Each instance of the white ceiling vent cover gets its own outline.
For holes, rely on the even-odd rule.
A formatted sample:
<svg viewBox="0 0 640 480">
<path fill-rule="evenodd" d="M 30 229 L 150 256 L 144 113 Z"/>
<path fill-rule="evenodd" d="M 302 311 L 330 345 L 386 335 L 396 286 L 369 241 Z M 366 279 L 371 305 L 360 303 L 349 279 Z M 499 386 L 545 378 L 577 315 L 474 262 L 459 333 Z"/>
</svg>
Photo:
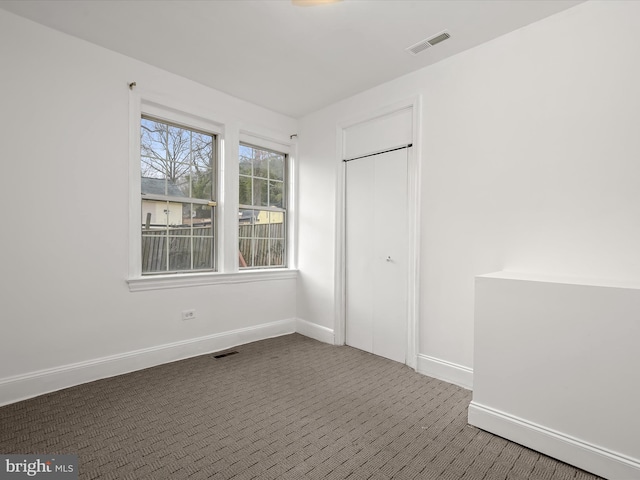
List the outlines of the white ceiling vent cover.
<svg viewBox="0 0 640 480">
<path fill-rule="evenodd" d="M 406 48 L 406 51 L 413 55 L 415 55 L 451 37 L 447 31 L 444 31 L 431 37 L 421 41 L 411 46 Z"/>
</svg>

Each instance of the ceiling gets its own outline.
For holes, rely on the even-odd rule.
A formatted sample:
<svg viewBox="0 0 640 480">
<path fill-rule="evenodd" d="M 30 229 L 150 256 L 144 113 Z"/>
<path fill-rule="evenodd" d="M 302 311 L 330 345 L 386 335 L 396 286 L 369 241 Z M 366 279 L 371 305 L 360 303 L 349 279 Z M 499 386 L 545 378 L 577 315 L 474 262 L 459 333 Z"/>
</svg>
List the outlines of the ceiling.
<svg viewBox="0 0 640 480">
<path fill-rule="evenodd" d="M 333 4 L 313 6 L 295 6 L 288 0 L 16 0 L 0 0 L 0 8 L 161 68 L 237 97 L 293 117 L 299 117 L 354 94 L 421 68 L 580 3 L 580 0 L 345 0 Z M 406 48 L 447 29 L 451 38 L 414 56 L 406 52 Z"/>
</svg>

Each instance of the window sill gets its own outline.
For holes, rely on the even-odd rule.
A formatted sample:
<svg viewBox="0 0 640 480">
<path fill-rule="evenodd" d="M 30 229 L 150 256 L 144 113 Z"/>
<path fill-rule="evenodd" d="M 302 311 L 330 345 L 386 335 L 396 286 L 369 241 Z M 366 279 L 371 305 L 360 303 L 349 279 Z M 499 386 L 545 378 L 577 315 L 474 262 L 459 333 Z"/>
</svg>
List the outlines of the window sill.
<svg viewBox="0 0 640 480">
<path fill-rule="evenodd" d="M 244 271 L 232 273 L 218 273 L 214 272 L 162 275 L 153 275 L 127 279 L 130 292 L 147 291 L 152 290 L 178 288 L 224 284 L 248 283 L 255 282 L 292 279 L 297 278 L 298 271 L 293 269 L 265 270 L 258 270 Z"/>
</svg>

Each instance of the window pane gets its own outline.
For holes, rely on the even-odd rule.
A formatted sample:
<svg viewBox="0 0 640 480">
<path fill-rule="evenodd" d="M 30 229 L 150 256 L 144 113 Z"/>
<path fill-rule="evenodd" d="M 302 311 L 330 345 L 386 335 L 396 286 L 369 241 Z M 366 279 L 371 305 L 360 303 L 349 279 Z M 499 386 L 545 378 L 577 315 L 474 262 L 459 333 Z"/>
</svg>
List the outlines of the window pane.
<svg viewBox="0 0 640 480">
<path fill-rule="evenodd" d="M 213 164 L 212 160 L 213 148 L 213 137 L 209 135 L 193 132 L 192 137 L 192 155 L 191 178 L 192 182 L 191 189 L 191 196 L 195 198 L 212 200 L 213 196 Z"/>
<path fill-rule="evenodd" d="M 254 235 L 253 232 L 256 215 L 256 211 L 249 209 L 239 209 L 239 264 L 241 268 L 253 266 L 253 253 L 252 240 Z"/>
<path fill-rule="evenodd" d="M 191 207 L 191 221 L 193 228 L 193 235 L 212 235 L 213 215 L 213 209 L 211 206 L 199 204 L 193 204 Z M 203 228 L 208 227 L 207 233 L 198 233 L 197 228 Z"/>
<path fill-rule="evenodd" d="M 168 177 L 166 175 L 169 169 L 166 160 L 151 157 L 143 156 L 141 158 L 141 178 L 151 178 L 160 180 L 164 180 Z M 156 190 L 158 191 L 152 193 L 162 194 L 162 195 L 166 194 L 166 182 L 162 181 L 158 183 Z"/>
<path fill-rule="evenodd" d="M 268 205 L 281 208 L 283 207 L 283 187 L 284 183 L 279 181 L 269 181 L 269 201 Z"/>
<path fill-rule="evenodd" d="M 269 154 L 268 152 L 256 149 L 252 149 L 253 153 L 253 174 L 255 177 L 259 177 L 268 178 L 268 160 Z"/>
<path fill-rule="evenodd" d="M 274 212 L 266 210 L 257 210 L 241 209 L 239 215 L 239 242 L 240 268 L 280 266 L 285 266 L 284 250 L 285 246 L 285 212 Z"/>
<path fill-rule="evenodd" d="M 239 238 L 239 268 L 253 267 L 252 246 L 252 238 Z"/>
<path fill-rule="evenodd" d="M 142 215 L 141 221 L 143 230 L 158 230 L 159 228 L 165 230 L 168 223 L 168 212 L 169 204 L 165 201 L 157 201 L 142 199 L 142 207 L 141 211 Z"/>
<path fill-rule="evenodd" d="M 173 162 L 177 162 L 189 164 L 190 163 L 191 143 L 191 138 L 190 131 L 180 127 L 170 125 L 168 126 L 167 147 L 168 156 Z"/>
<path fill-rule="evenodd" d="M 214 268 L 213 245 L 213 208 L 207 205 L 193 204 L 183 204 L 182 209 L 183 215 L 182 224 L 170 230 L 170 234 L 178 236 L 184 236 L 186 240 L 176 243 L 176 254 L 172 259 L 170 255 L 170 270 L 195 270 L 210 269 Z M 187 264 L 187 253 L 189 254 Z"/>
<path fill-rule="evenodd" d="M 173 163 L 172 168 L 172 177 L 169 178 L 167 182 L 167 195 L 175 197 L 183 197 L 188 198 L 191 196 L 190 191 L 190 169 L 188 164 Z"/>
<path fill-rule="evenodd" d="M 194 269 L 210 269 L 214 268 L 213 245 L 213 208 L 207 205 L 160 201 L 153 201 L 143 200 L 142 225 L 142 273 L 154 273 L 166 271 L 182 271 Z"/>
<path fill-rule="evenodd" d="M 194 167 L 191 173 L 191 197 L 201 199 L 211 200 L 213 195 L 213 177 L 211 169 L 203 169 L 201 170 L 196 167 Z"/>
<path fill-rule="evenodd" d="M 285 239 L 285 225 L 284 212 L 270 212 L 270 216 L 269 231 L 268 237 L 273 239 L 274 238 Z"/>
<path fill-rule="evenodd" d="M 269 266 L 269 240 L 266 238 L 254 238 L 254 267 L 262 267 Z"/>
<path fill-rule="evenodd" d="M 269 179 L 279 180 L 284 181 L 284 163 L 285 156 L 278 154 L 273 154 L 269 160 Z"/>
<path fill-rule="evenodd" d="M 239 154 L 239 173 L 245 175 L 252 175 L 252 155 L 253 149 L 244 145 L 240 145 Z"/>
<path fill-rule="evenodd" d="M 162 201 L 156 201 L 142 200 L 142 273 L 166 271 L 167 251 L 167 217 L 168 202 Z"/>
<path fill-rule="evenodd" d="M 150 193 L 174 196 L 188 197 L 195 193 L 194 198 L 213 199 L 213 135 L 206 134 L 144 118 L 141 121 L 141 172 L 143 178 L 167 179 L 164 189 L 160 189 L 158 184 Z"/>
<path fill-rule="evenodd" d="M 213 167 L 213 136 L 196 132 L 192 132 L 192 142 L 191 146 L 192 150 L 192 163 L 197 166 L 207 169 Z"/>
<path fill-rule="evenodd" d="M 259 211 L 248 209 L 240 209 L 239 214 L 239 225 L 253 225 L 256 221 L 256 217 Z M 251 231 L 250 229 L 245 231 Z"/>
<path fill-rule="evenodd" d="M 253 201 L 252 205 L 257 206 L 268 206 L 268 181 L 264 179 L 254 178 L 253 183 Z"/>
<path fill-rule="evenodd" d="M 268 238 L 269 232 L 269 211 L 257 211 L 256 220 L 253 232 L 255 238 Z"/>
<path fill-rule="evenodd" d="M 207 230 L 207 236 L 195 236 L 193 239 L 193 269 L 201 270 L 204 269 L 211 269 L 214 267 L 213 262 L 213 239 L 210 232 L 211 230 L 211 226 L 202 229 L 203 231 Z M 199 229 L 194 228 L 194 231 Z"/>
<path fill-rule="evenodd" d="M 169 237 L 169 270 L 174 271 L 191 270 L 191 237 L 186 235 L 183 236 Z"/>
<path fill-rule="evenodd" d="M 141 121 L 141 155 L 154 159 L 167 159 L 166 145 L 167 125 L 147 119 L 142 118 Z"/>
<path fill-rule="evenodd" d="M 252 181 L 251 177 L 243 176 L 239 176 L 239 205 L 252 205 Z"/>
<path fill-rule="evenodd" d="M 186 204 L 177 202 L 166 202 L 167 206 L 165 212 L 167 216 L 167 221 L 170 231 L 170 235 L 174 235 L 178 234 L 183 235 L 188 235 L 190 230 L 190 219 L 191 211 L 190 204 Z M 186 229 L 186 233 L 182 232 Z"/>
<path fill-rule="evenodd" d="M 271 240 L 270 257 L 270 266 L 285 266 L 285 248 L 284 250 L 285 243 L 283 239 L 277 239 Z"/>
<path fill-rule="evenodd" d="M 142 237 L 142 273 L 162 272 L 167 270 L 166 265 L 167 256 L 166 231 L 144 231 Z"/>
</svg>

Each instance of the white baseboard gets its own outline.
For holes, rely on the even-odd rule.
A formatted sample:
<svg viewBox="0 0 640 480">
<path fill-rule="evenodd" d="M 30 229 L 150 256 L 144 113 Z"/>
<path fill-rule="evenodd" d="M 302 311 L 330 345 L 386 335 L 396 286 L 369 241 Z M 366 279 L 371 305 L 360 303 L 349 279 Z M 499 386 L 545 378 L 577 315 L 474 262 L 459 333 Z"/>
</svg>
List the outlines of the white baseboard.
<svg viewBox="0 0 640 480">
<path fill-rule="evenodd" d="M 265 339 L 293 333 L 296 331 L 296 319 L 287 319 L 241 329 L 190 339 L 71 364 L 0 379 L 0 406 L 69 387 L 158 365 L 230 348 L 236 346 Z"/>
<path fill-rule="evenodd" d="M 476 403 L 472 401 L 469 407 L 468 420 L 470 424 L 580 468 L 600 476 L 614 480 L 623 480 L 640 479 L 640 459 L 635 459 L 589 443 L 566 434 L 562 433 L 495 409 Z"/>
<path fill-rule="evenodd" d="M 473 389 L 473 371 L 471 368 L 425 355 L 419 354 L 417 360 L 417 371 L 422 374 L 457 385 L 469 390 Z"/>
<path fill-rule="evenodd" d="M 295 324 L 296 332 L 300 334 L 325 343 L 334 344 L 334 333 L 333 329 L 315 324 L 305 320 L 297 318 Z"/>
</svg>

